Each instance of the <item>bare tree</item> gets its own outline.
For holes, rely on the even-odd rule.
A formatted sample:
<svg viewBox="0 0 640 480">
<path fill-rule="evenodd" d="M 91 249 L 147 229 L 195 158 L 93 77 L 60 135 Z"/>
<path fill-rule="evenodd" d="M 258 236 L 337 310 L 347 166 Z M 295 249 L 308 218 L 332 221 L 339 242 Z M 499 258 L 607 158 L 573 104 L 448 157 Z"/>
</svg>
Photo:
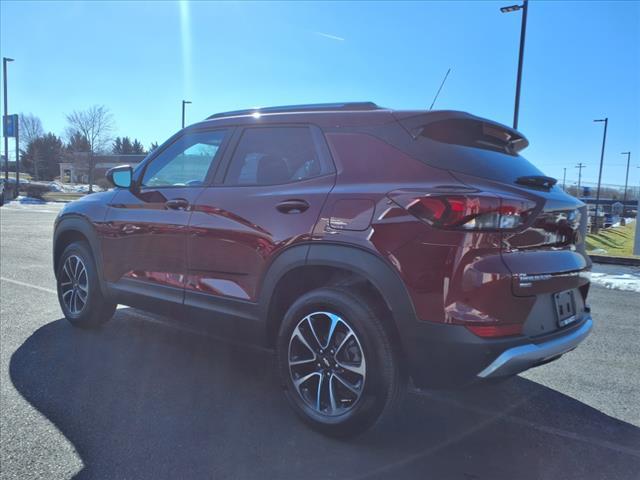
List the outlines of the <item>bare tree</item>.
<svg viewBox="0 0 640 480">
<path fill-rule="evenodd" d="M 41 121 L 38 117 L 30 113 L 29 114 L 19 113 L 19 120 L 20 142 L 19 148 L 25 153 L 29 148 L 29 147 L 35 140 L 44 136 L 44 132 Z M 34 161 L 34 176 L 36 180 L 39 178 L 38 166 L 38 162 Z M 33 153 L 36 158 L 37 156 L 37 148 Z"/>
<path fill-rule="evenodd" d="M 95 168 L 94 154 L 106 150 L 111 142 L 111 134 L 114 129 L 113 117 L 109 110 L 104 106 L 95 105 L 85 110 L 79 111 L 75 111 L 65 116 L 69 125 L 67 131 L 68 136 L 71 137 L 78 133 L 86 138 L 89 148 L 89 193 L 92 193 L 94 166 Z"/>
<path fill-rule="evenodd" d="M 44 132 L 41 120 L 36 116 L 30 113 L 28 114 L 21 113 L 19 116 L 20 144 L 20 149 L 25 150 L 31 142 L 37 138 L 44 136 Z"/>
</svg>

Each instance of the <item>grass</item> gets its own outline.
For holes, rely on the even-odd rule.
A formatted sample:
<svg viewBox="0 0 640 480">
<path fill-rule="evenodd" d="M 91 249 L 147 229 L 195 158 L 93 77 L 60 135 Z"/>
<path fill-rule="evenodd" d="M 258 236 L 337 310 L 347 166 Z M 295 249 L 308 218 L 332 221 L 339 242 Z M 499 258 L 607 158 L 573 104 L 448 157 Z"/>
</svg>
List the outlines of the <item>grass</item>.
<svg viewBox="0 0 640 480">
<path fill-rule="evenodd" d="M 625 226 L 602 230 L 597 234 L 588 234 L 586 241 L 587 252 L 589 252 L 595 249 L 603 249 L 608 252 L 604 255 L 613 256 L 634 257 L 633 253 L 633 248 L 635 232 L 635 221 Z"/>
</svg>

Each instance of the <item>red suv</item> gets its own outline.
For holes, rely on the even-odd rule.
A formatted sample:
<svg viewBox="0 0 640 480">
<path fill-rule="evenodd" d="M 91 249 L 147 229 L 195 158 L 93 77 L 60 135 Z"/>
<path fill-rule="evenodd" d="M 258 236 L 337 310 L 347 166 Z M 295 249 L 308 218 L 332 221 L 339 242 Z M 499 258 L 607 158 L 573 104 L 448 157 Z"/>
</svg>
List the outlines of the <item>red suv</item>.
<svg viewBox="0 0 640 480">
<path fill-rule="evenodd" d="M 454 387 L 508 376 L 553 360 L 576 347 L 593 328 L 587 300 L 591 262 L 585 252 L 586 205 L 565 193 L 518 153 L 529 144 L 523 135 L 509 127 L 465 113 L 452 111 L 394 111 L 367 102 L 279 107 L 221 113 L 182 130 L 150 154 L 134 171 L 128 166 L 115 167 L 107 175 L 117 188 L 67 204 L 55 222 L 54 263 L 60 304 L 69 322 L 80 327 L 96 327 L 110 319 L 117 303 L 171 314 L 215 333 L 274 348 L 284 390 L 294 410 L 313 427 L 333 436 L 360 433 L 394 408 L 410 376 L 418 387 Z"/>
</svg>

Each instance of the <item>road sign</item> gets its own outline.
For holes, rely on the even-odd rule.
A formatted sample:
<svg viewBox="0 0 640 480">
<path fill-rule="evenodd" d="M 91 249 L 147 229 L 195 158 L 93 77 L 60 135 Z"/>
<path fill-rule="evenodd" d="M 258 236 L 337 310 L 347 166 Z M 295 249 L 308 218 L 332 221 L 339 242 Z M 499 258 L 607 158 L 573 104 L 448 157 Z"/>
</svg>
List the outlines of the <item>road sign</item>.
<svg viewBox="0 0 640 480">
<path fill-rule="evenodd" d="M 7 115 L 3 117 L 3 137 L 17 137 L 18 131 L 18 124 L 19 122 L 17 113 L 12 115 Z"/>
</svg>

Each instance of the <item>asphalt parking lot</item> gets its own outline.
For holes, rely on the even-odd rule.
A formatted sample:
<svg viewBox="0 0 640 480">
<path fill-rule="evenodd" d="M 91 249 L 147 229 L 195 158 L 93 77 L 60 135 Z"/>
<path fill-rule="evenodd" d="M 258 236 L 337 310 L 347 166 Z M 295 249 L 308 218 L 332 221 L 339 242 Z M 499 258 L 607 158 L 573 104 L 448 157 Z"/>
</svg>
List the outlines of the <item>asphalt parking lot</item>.
<svg viewBox="0 0 640 480">
<path fill-rule="evenodd" d="M 0 476 L 7 479 L 47 478 L 212 478 L 221 479 L 270 478 L 349 479 L 364 478 L 505 479 L 638 479 L 640 462 L 640 294 L 593 287 L 591 298 L 596 330 L 579 349 L 554 362 L 500 384 L 457 392 L 411 392 L 396 423 L 349 441 L 327 439 L 307 429 L 291 414 L 274 379 L 271 354 L 261 350 L 243 348 L 188 331 L 186 319 L 169 319 L 126 308 L 119 309 L 113 321 L 99 331 L 80 331 L 67 325 L 58 306 L 51 264 L 51 230 L 58 205 L 0 208 L 1 227 Z"/>
</svg>

